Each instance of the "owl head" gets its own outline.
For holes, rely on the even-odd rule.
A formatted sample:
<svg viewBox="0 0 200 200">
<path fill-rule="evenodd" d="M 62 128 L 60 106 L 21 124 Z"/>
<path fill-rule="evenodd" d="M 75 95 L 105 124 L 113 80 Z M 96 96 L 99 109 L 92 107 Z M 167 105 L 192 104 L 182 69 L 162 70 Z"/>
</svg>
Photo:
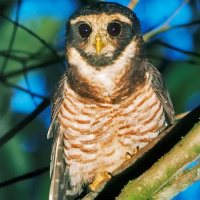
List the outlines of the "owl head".
<svg viewBox="0 0 200 200">
<path fill-rule="evenodd" d="M 140 23 L 134 12 L 128 8 L 116 3 L 99 2 L 94 4 L 86 6 L 75 12 L 69 19 L 67 23 L 66 40 L 66 48 L 67 60 L 69 60 L 69 55 L 75 59 L 76 59 L 76 55 L 71 52 L 73 49 L 77 51 L 86 62 L 90 65 L 96 67 L 102 67 L 113 64 L 117 60 L 120 55 L 121 57 L 129 44 L 130 46 L 129 51 L 130 57 L 133 56 L 141 58 L 144 58 L 144 44 L 143 39 L 141 34 Z"/>
</svg>

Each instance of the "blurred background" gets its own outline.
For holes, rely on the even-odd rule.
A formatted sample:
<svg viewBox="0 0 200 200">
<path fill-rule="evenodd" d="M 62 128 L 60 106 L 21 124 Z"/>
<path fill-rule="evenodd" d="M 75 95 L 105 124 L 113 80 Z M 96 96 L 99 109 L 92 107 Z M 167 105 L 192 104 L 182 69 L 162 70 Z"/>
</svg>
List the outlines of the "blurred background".
<svg viewBox="0 0 200 200">
<path fill-rule="evenodd" d="M 0 156 L 1 160 L 0 165 L 0 199 L 5 200 L 19 200 L 23 199 L 32 200 L 43 200 L 48 199 L 49 188 L 50 184 L 48 167 L 50 158 L 51 146 L 52 140 L 47 140 L 46 136 L 50 122 L 50 113 L 49 98 L 56 84 L 67 66 L 65 59 L 65 32 L 66 22 L 68 18 L 75 10 L 84 5 L 96 1 L 66 0 L 0 0 Z M 146 51 L 148 59 L 158 68 L 163 75 L 174 105 L 176 114 L 191 110 L 200 104 L 200 29 L 199 25 L 200 21 L 200 2 L 197 0 L 186 1 L 182 0 L 170 0 L 166 1 L 154 0 L 140 0 L 134 10 L 141 22 L 141 26 L 143 34 L 154 29 L 169 20 L 169 27 L 175 27 L 166 32 L 161 33 L 149 39 L 146 44 Z M 200 183 L 198 182 L 186 190 L 175 197 L 174 200 L 196 200 L 200 198 Z M 6 186 L 5 181 L 27 174 L 26 179 Z M 120 0 L 116 1 L 109 1 L 120 3 L 126 6 L 130 3 L 130 0 Z"/>
</svg>

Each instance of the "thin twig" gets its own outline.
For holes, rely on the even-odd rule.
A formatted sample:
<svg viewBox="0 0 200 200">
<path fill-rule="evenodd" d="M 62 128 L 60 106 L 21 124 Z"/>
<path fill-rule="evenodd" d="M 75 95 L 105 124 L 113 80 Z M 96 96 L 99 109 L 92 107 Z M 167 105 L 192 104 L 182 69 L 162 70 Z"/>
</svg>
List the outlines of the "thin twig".
<svg viewBox="0 0 200 200">
<path fill-rule="evenodd" d="M 59 59 L 59 57 L 57 53 L 54 49 L 54 48 L 50 46 L 47 42 L 32 31 L 26 27 L 16 22 L 15 22 L 9 18 L 2 14 L 0 14 L 0 16 L 1 16 L 7 20 L 21 28 L 37 39 L 50 50 L 55 57 Z M 62 62 L 61 64 L 65 70 L 65 66 Z"/>
<path fill-rule="evenodd" d="M 163 46 L 169 48 L 180 52 L 185 54 L 197 57 L 200 57 L 200 54 L 195 52 L 188 51 L 180 49 L 171 45 L 166 43 L 159 40 L 157 41 L 155 41 L 155 43 Z"/>
<path fill-rule="evenodd" d="M 158 34 L 166 31 L 172 28 L 169 25 L 169 24 L 180 11 L 185 4 L 189 2 L 189 0 L 184 0 L 182 3 L 169 18 L 161 25 L 157 28 L 156 28 L 149 32 L 145 33 L 143 37 L 146 42 L 151 38 Z"/>
<path fill-rule="evenodd" d="M 55 64 L 59 63 L 65 59 L 64 57 L 60 57 L 59 59 L 47 60 L 49 61 L 40 64 L 29 66 L 28 65 L 26 69 L 24 69 L 16 70 L 12 72 L 10 72 L 6 74 L 3 75 L 5 76 L 3 76 L 5 79 L 9 77 L 20 75 L 23 73 L 27 72 L 28 71 L 39 69 L 43 68 L 44 67 L 48 67 L 54 64 Z"/>
<path fill-rule="evenodd" d="M 171 26 L 167 28 L 169 29 L 166 29 L 166 31 L 177 28 L 181 28 L 195 25 L 199 25 L 200 24 L 200 20 L 195 20 L 189 23 L 177 25 Z"/>
<path fill-rule="evenodd" d="M 186 60 L 180 61 L 174 60 L 170 60 L 163 57 L 151 54 L 147 54 L 147 57 L 150 58 L 156 59 L 168 62 L 168 61 L 173 62 L 177 63 L 175 62 L 182 63 L 186 63 L 194 65 L 200 65 L 200 62 L 197 62 L 193 60 L 189 60 L 185 61 Z"/>
<path fill-rule="evenodd" d="M 17 26 L 19 19 L 19 11 L 21 3 L 21 0 L 18 0 L 17 6 L 16 19 L 15 18 L 16 23 L 14 23 L 14 27 L 12 33 L 12 34 L 9 45 L 8 50 L 8 52 L 10 52 L 13 46 L 16 36 L 18 26 Z M 1 71 L 0 75 L 1 74 L 2 76 L 7 65 L 8 59 L 8 58 L 7 56 L 4 60 Z"/>
<path fill-rule="evenodd" d="M 9 131 L 3 135 L 0 139 L 0 147 L 1 147 L 9 141 L 21 130 L 25 127 L 33 120 L 48 106 L 49 106 L 50 102 L 50 101 L 49 97 L 48 99 L 44 99 L 38 106 L 34 111 L 27 116 L 20 122 L 14 127 Z"/>
<path fill-rule="evenodd" d="M 200 20 L 195 20 L 189 23 L 179 25 L 169 26 L 161 28 L 160 27 L 156 29 L 154 29 L 150 32 L 148 32 L 143 35 L 143 39 L 147 42 L 148 42 L 150 38 L 154 37 L 154 36 L 159 34 L 162 33 L 166 32 L 170 30 L 178 28 L 182 28 L 190 26 L 198 25 L 200 24 Z M 150 33 L 154 33 L 150 35 L 149 35 Z M 157 30 L 157 32 L 154 31 Z"/>
<path fill-rule="evenodd" d="M 41 95 L 31 92 L 31 91 L 24 88 L 20 86 L 7 82 L 3 80 L 0 80 L 0 81 L 6 85 L 6 86 L 14 88 L 27 93 L 33 96 L 38 97 L 42 99 L 46 99 L 48 98 Z"/>
<path fill-rule="evenodd" d="M 175 11 L 167 20 L 162 26 L 167 26 L 165 27 L 169 26 L 170 22 L 174 19 L 181 10 L 185 4 L 189 2 L 191 0 L 184 0 L 182 3 Z"/>
<path fill-rule="evenodd" d="M 139 1 L 140 0 L 131 0 L 127 7 L 131 9 L 132 10 L 133 10 Z"/>
<path fill-rule="evenodd" d="M 42 57 L 45 51 L 46 47 L 44 46 L 43 46 L 40 48 L 34 53 L 30 55 L 29 55 L 28 59 L 29 61 L 33 59 L 37 58 L 37 59 Z"/>
<path fill-rule="evenodd" d="M 12 54 L 10 53 L 20 54 L 24 54 L 29 55 L 33 53 L 31 52 L 30 52 L 23 50 L 17 49 L 13 49 L 8 53 Z M 3 52 L 7 53 L 7 51 L 3 50 L 5 51 L 0 51 L 1 52 Z"/>
<path fill-rule="evenodd" d="M 5 181 L 1 183 L 0 184 L 0 188 L 5 187 L 9 185 L 13 184 L 26 179 L 29 179 L 44 173 L 48 171 L 49 169 L 49 167 L 45 167 L 43 168 L 42 168 L 38 170 L 31 172 L 28 173 L 20 176 L 18 176 L 9 180 Z"/>
<path fill-rule="evenodd" d="M 9 53 L 7 52 L 9 51 L 0 51 L 0 55 L 7 58 L 8 60 L 8 58 L 14 60 L 18 62 L 22 62 L 21 63 L 25 61 L 25 59 L 19 56 L 12 55 Z"/>
</svg>

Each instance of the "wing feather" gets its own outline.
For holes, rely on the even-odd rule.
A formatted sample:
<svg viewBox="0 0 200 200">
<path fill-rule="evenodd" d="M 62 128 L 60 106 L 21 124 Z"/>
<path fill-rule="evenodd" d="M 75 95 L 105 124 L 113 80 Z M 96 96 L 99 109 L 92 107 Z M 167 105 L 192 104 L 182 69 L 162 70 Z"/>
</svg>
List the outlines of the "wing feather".
<svg viewBox="0 0 200 200">
<path fill-rule="evenodd" d="M 148 71 L 150 72 L 150 76 L 152 76 L 151 81 L 151 85 L 154 91 L 159 99 L 161 103 L 164 108 L 166 116 L 169 122 L 169 124 L 173 124 L 174 120 L 175 120 L 174 115 L 174 110 L 173 105 L 170 98 L 169 94 L 163 81 L 162 77 L 160 73 L 152 64 L 148 63 L 147 62 Z"/>
<path fill-rule="evenodd" d="M 52 171 L 51 182 L 49 197 L 49 200 L 63 200 L 66 195 L 64 193 L 66 190 L 68 182 L 67 181 L 68 177 L 66 169 L 66 166 L 63 157 L 63 135 L 61 134 L 59 134 L 55 140 L 51 156 L 51 162 L 50 167 Z"/>
<path fill-rule="evenodd" d="M 59 123 L 57 119 L 57 117 L 59 110 L 64 98 L 63 89 L 64 91 L 64 85 L 67 80 L 67 79 L 66 75 L 64 75 L 59 82 L 54 95 L 51 106 L 52 106 L 51 117 L 51 124 L 47 135 L 47 139 L 53 137 L 53 141 L 50 166 L 50 171 L 51 183 L 49 195 L 49 200 L 63 200 L 66 195 L 66 191 L 68 187 L 68 170 L 65 163 L 64 156 L 64 146 L 63 135 L 59 127 Z"/>
<path fill-rule="evenodd" d="M 57 115 L 59 111 L 59 109 L 63 101 L 64 97 L 63 90 L 64 84 L 67 78 L 65 74 L 64 74 L 58 84 L 55 91 L 54 96 L 51 102 L 51 122 L 50 127 L 48 131 L 47 136 L 48 139 L 54 136 L 54 134 L 56 134 L 59 132 L 56 129 L 58 124 L 57 121 Z"/>
</svg>

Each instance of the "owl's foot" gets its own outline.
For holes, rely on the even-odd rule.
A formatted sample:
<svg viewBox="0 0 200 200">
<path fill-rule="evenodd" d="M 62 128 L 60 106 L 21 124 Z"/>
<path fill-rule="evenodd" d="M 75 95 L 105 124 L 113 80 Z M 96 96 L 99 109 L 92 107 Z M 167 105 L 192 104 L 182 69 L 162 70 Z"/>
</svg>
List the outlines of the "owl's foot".
<svg viewBox="0 0 200 200">
<path fill-rule="evenodd" d="M 137 154 L 139 150 L 139 146 L 138 146 L 134 149 L 133 154 L 133 155 Z"/>
<path fill-rule="evenodd" d="M 111 175 L 109 172 L 105 171 L 106 172 L 101 172 L 97 173 L 94 180 L 89 186 L 92 191 L 95 191 L 99 184 L 110 179 L 111 179 L 112 176 Z"/>
<path fill-rule="evenodd" d="M 139 150 L 139 146 L 138 146 L 133 150 L 133 154 L 131 154 L 128 152 L 126 152 L 125 157 L 126 160 L 132 159 L 130 158 L 134 156 L 133 155 L 137 154 Z"/>
<path fill-rule="evenodd" d="M 126 161 L 127 160 L 131 159 L 132 155 L 128 152 L 126 152 L 125 157 Z"/>
</svg>

